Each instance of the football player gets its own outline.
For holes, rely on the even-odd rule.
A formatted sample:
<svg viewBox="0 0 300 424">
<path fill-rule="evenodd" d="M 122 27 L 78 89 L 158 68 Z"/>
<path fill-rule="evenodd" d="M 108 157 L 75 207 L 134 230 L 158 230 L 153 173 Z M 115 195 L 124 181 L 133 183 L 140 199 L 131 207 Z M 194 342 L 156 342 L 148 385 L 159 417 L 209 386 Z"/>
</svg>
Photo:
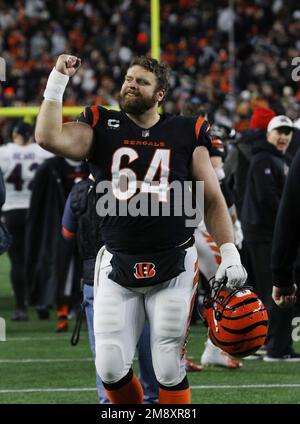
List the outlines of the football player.
<svg viewBox="0 0 300 424">
<path fill-rule="evenodd" d="M 158 107 L 163 101 L 168 91 L 169 67 L 151 58 L 139 56 L 132 61 L 127 71 L 120 93 L 120 111 L 110 111 L 98 106 L 87 107 L 78 121 L 62 125 L 62 97 L 70 76 L 74 76 L 82 61 L 75 56 L 61 55 L 49 77 L 36 126 L 36 137 L 41 146 L 55 153 L 75 159 L 88 159 L 98 184 L 99 199 L 97 203 L 98 211 L 102 216 L 101 235 L 105 244 L 98 253 L 95 270 L 94 323 L 96 346 L 96 366 L 111 403 L 143 403 L 142 387 L 131 368 L 137 341 L 140 335 L 147 315 L 150 325 L 153 366 L 160 387 L 158 400 L 162 404 L 185 404 L 191 402 L 190 390 L 185 368 L 185 348 L 191 310 L 197 286 L 197 254 L 193 237 L 194 228 L 186 225 L 187 215 L 182 201 L 180 213 L 175 213 L 175 198 L 168 190 L 170 183 L 177 182 L 182 187 L 192 174 L 194 181 L 204 181 L 205 217 L 207 228 L 220 248 L 221 260 L 217 275 L 219 280 L 227 279 L 228 288 L 244 285 L 247 275 L 241 263 L 239 254 L 233 242 L 232 226 L 225 202 L 209 158 L 208 149 L 211 143 L 208 132 L 208 125 L 202 117 L 188 118 L 177 116 L 159 115 Z M 130 209 L 129 200 L 152 201 L 151 194 L 160 203 L 156 213 L 124 213 L 124 205 Z M 171 206 L 169 216 L 163 216 L 166 203 Z M 111 191 L 107 197 L 104 187 Z M 105 214 L 105 206 L 108 200 L 108 208 Z"/>
<path fill-rule="evenodd" d="M 83 289 L 83 300 L 86 316 L 90 346 L 94 358 L 95 356 L 95 342 L 93 320 L 94 300 L 93 296 L 94 274 L 97 253 L 103 244 L 100 237 L 99 223 L 100 220 L 96 212 L 96 194 L 94 177 L 90 174 L 89 178 L 84 180 L 73 186 L 66 202 L 62 222 L 62 231 L 65 239 L 70 240 L 76 238 L 81 259 L 83 263 L 82 279 Z M 139 376 L 144 392 L 144 403 L 157 403 L 158 399 L 158 386 L 153 369 L 150 346 L 150 338 L 149 323 L 146 322 L 141 336 L 137 346 L 138 351 L 139 369 Z M 105 404 L 110 403 L 98 374 L 96 372 L 96 381 L 98 392 L 99 402 Z"/>
<path fill-rule="evenodd" d="M 16 309 L 12 316 L 12 320 L 17 321 L 24 321 L 28 319 L 27 312 L 27 298 L 24 275 L 25 228 L 25 220 L 30 201 L 32 180 L 39 165 L 45 160 L 53 155 L 47 152 L 34 142 L 33 137 L 33 127 L 27 123 L 21 121 L 13 128 L 12 138 L 13 142 L 0 147 L 0 167 L 3 173 L 6 187 L 6 200 L 2 209 L 4 213 L 5 221 L 8 229 L 12 236 L 12 243 L 8 251 L 11 262 L 11 281 L 14 293 L 16 305 Z"/>
</svg>

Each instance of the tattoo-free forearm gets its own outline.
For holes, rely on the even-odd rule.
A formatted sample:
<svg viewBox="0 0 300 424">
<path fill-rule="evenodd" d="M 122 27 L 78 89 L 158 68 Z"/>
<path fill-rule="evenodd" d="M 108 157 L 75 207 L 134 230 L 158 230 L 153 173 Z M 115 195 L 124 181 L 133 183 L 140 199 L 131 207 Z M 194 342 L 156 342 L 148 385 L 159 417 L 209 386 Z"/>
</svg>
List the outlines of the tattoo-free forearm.
<svg viewBox="0 0 300 424">
<path fill-rule="evenodd" d="M 234 243 L 234 238 L 231 220 L 228 211 L 224 198 L 220 196 L 210 201 L 205 208 L 205 223 L 208 231 L 213 238 L 216 243 L 219 247 L 225 243 Z"/>
</svg>

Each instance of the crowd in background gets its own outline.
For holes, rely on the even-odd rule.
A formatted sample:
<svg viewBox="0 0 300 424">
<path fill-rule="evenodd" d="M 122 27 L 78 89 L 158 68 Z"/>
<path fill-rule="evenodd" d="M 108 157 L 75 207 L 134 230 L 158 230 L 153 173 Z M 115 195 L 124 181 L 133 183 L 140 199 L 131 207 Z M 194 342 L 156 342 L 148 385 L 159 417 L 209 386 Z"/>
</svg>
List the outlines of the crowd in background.
<svg viewBox="0 0 300 424">
<path fill-rule="evenodd" d="M 229 8 L 227 0 L 161 0 L 160 10 L 161 26 L 161 58 L 169 64 L 173 71 L 170 92 L 164 108 L 169 112 L 180 112 L 183 100 L 195 97 L 200 100 L 212 121 L 233 124 L 237 130 L 247 129 L 254 105 L 269 106 L 278 113 L 284 113 L 294 120 L 299 116 L 300 84 L 291 79 L 293 57 L 299 56 L 300 46 L 300 7 L 297 1 L 235 0 L 233 10 Z M 82 105 L 89 104 L 118 105 L 118 92 L 125 69 L 134 55 L 150 53 L 150 2 L 146 0 L 97 1 L 93 0 L 13 0 L 9 2 L 1 0 L 0 5 L 0 54 L 7 62 L 7 82 L 0 85 L 0 106 L 39 105 L 48 75 L 58 55 L 67 52 L 81 57 L 83 61 L 82 67 L 68 86 L 65 96 L 65 105 Z M 0 144 L 8 138 L 10 127 L 0 117 Z M 234 64 L 230 67 L 229 34 L 234 22 Z"/>
</svg>

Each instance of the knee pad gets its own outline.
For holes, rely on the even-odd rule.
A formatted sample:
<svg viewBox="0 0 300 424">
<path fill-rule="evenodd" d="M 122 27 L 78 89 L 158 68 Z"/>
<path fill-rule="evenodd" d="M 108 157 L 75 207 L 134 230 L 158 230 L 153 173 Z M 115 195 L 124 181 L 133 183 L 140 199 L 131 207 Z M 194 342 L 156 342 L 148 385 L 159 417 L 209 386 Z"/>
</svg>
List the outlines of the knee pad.
<svg viewBox="0 0 300 424">
<path fill-rule="evenodd" d="M 155 320 L 155 340 L 153 350 L 153 363 L 157 379 L 160 384 L 167 386 L 173 386 L 181 382 L 185 375 L 184 363 L 181 359 L 181 353 L 185 336 L 186 327 L 189 311 L 189 306 L 183 297 L 172 297 L 172 290 L 170 290 L 167 296 L 163 296 L 157 300 L 155 307 L 155 313 L 157 318 Z"/>
<path fill-rule="evenodd" d="M 185 368 L 182 369 L 181 361 L 180 357 L 181 349 L 175 346 L 171 346 L 167 344 L 168 345 L 159 345 L 155 347 L 154 352 L 153 364 L 157 380 L 160 384 L 169 387 L 177 385 L 184 378 L 185 372 Z"/>
<path fill-rule="evenodd" d="M 103 290 L 97 300 L 97 305 L 94 312 L 94 325 L 96 352 L 96 368 L 101 380 L 109 384 L 117 382 L 127 373 L 129 368 L 125 370 L 125 356 L 122 345 L 116 342 L 113 338 L 113 334 L 116 333 L 116 337 L 117 339 L 117 334 L 123 327 L 124 323 L 124 319 L 122 315 L 123 307 L 120 294 L 107 292 Z"/>
<path fill-rule="evenodd" d="M 121 294 L 104 290 L 101 291 L 101 296 L 98 296 L 94 305 L 94 328 L 95 334 L 100 333 L 106 334 L 110 334 L 116 332 L 121 331 L 125 323 L 125 318 L 123 300 Z"/>
<path fill-rule="evenodd" d="M 112 384 L 117 382 L 123 378 L 127 374 L 130 367 L 126 368 L 125 367 L 124 355 L 121 346 L 115 343 L 116 342 L 99 343 L 98 344 L 96 340 L 96 356 L 95 363 L 97 372 L 103 382 L 108 384 Z"/>
</svg>

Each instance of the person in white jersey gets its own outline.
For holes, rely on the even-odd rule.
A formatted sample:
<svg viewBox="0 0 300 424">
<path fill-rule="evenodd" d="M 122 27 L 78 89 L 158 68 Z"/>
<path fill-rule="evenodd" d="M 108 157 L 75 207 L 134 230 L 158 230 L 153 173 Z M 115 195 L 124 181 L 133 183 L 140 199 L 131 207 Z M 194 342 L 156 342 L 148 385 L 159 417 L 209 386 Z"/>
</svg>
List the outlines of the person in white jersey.
<svg viewBox="0 0 300 424">
<path fill-rule="evenodd" d="M 0 165 L 4 178 L 6 189 L 6 200 L 2 208 L 5 221 L 8 229 L 12 236 L 12 243 L 8 251 L 11 263 L 11 272 L 10 276 L 15 298 L 16 309 L 12 316 L 12 320 L 17 321 L 24 321 L 28 320 L 27 309 L 26 288 L 24 274 L 25 234 L 26 213 L 29 207 L 31 192 L 31 185 L 37 168 L 43 161 L 53 155 L 47 152 L 34 142 L 33 135 L 33 127 L 25 122 L 21 121 L 13 128 L 12 138 L 13 142 L 0 147 Z"/>
</svg>

